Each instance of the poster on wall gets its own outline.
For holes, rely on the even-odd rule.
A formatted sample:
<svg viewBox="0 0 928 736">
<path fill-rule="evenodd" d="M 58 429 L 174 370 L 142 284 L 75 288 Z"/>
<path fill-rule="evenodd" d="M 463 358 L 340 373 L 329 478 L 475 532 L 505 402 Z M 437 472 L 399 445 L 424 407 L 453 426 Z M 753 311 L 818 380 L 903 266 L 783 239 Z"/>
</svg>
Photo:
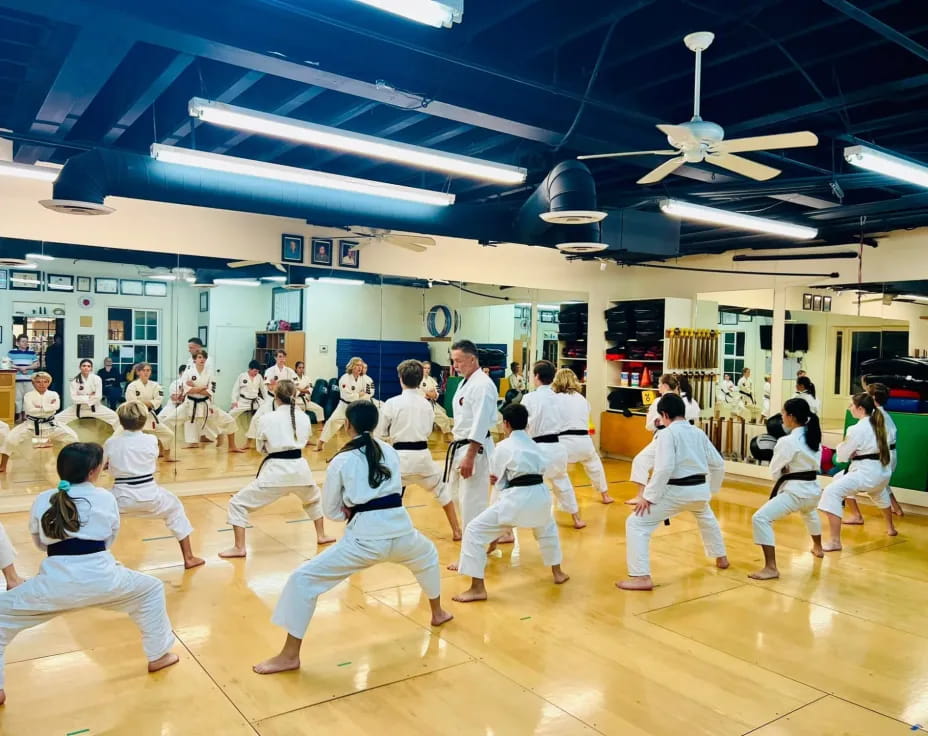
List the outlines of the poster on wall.
<svg viewBox="0 0 928 736">
<path fill-rule="evenodd" d="M 84 358 L 93 360 L 95 358 L 94 351 L 94 334 L 77 334 L 77 357 L 79 360 L 86 359 Z"/>
</svg>

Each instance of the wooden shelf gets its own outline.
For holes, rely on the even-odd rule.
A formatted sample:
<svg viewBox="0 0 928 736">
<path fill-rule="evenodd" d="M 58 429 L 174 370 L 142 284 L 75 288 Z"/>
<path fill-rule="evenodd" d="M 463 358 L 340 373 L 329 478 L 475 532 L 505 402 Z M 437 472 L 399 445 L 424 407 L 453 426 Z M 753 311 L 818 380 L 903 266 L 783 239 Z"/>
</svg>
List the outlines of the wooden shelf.
<svg viewBox="0 0 928 736">
<path fill-rule="evenodd" d="M 608 363 L 657 363 L 659 364 L 664 362 L 662 360 L 648 359 L 632 359 L 628 358 L 626 359 L 610 360 L 606 359 Z"/>
<path fill-rule="evenodd" d="M 642 390 L 656 390 L 656 387 L 647 387 L 633 386 L 611 385 L 607 385 L 607 388 L 614 389 L 618 388 L 619 389 Z"/>
<path fill-rule="evenodd" d="M 266 368 L 274 364 L 273 353 L 279 349 L 284 349 L 287 353 L 286 365 L 294 369 L 296 362 L 305 361 L 305 331 L 257 331 L 255 335 L 254 359 L 260 363 Z M 266 359 L 268 351 L 272 354 L 270 362 Z M 263 346 L 259 345 L 259 341 L 264 342 Z"/>
<path fill-rule="evenodd" d="M 586 362 L 588 359 L 585 357 L 562 356 L 561 356 L 560 357 L 561 360 L 568 360 Z"/>
</svg>

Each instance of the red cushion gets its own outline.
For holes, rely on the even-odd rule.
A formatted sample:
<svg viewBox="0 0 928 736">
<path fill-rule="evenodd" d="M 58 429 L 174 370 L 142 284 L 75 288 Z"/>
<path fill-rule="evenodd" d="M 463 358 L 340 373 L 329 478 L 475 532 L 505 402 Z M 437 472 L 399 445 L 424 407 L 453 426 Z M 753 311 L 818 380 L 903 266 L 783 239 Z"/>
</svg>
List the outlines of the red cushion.
<svg viewBox="0 0 928 736">
<path fill-rule="evenodd" d="M 917 399 L 921 398 L 921 394 L 917 391 L 908 389 L 901 389 L 898 388 L 889 390 L 890 396 L 894 398 L 913 398 Z"/>
</svg>

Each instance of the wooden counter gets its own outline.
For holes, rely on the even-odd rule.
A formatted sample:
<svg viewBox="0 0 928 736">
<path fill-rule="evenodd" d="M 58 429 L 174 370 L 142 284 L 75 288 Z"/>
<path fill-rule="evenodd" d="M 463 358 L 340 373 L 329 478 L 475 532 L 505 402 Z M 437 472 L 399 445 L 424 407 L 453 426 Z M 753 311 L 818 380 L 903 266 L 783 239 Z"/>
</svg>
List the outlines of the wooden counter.
<svg viewBox="0 0 928 736">
<path fill-rule="evenodd" d="M 15 420 L 15 384 L 16 370 L 0 370 L 0 421 L 4 422 L 12 428 Z"/>
<path fill-rule="evenodd" d="M 620 413 L 606 411 L 601 414 L 601 426 L 600 449 L 602 453 L 610 456 L 631 459 L 651 441 L 654 435 L 645 429 L 645 415 L 634 414 L 629 418 Z"/>
</svg>

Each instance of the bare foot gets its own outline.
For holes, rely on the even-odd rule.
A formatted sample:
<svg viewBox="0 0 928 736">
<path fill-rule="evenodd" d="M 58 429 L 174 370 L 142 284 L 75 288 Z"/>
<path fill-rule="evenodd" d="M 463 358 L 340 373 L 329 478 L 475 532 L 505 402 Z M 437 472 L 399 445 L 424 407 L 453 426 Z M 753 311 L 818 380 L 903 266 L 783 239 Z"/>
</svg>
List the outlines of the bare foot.
<svg viewBox="0 0 928 736">
<path fill-rule="evenodd" d="M 454 617 L 452 614 L 442 609 L 440 613 L 432 616 L 430 623 L 433 626 L 440 626 L 452 620 Z"/>
<path fill-rule="evenodd" d="M 485 590 L 480 591 L 476 591 L 472 588 L 469 589 L 452 597 L 454 601 L 465 603 L 470 602 L 483 601 L 487 600 L 487 594 Z"/>
<path fill-rule="evenodd" d="M 892 514 L 903 518 L 905 514 L 903 510 L 897 499 L 892 495 L 890 497 L 891 502 Z"/>
<path fill-rule="evenodd" d="M 852 516 L 846 520 L 842 520 L 842 525 L 864 525 L 864 519 L 860 516 Z"/>
<path fill-rule="evenodd" d="M 323 451 L 323 447 L 322 443 L 320 443 L 315 447 L 315 451 L 317 452 L 321 452 Z"/>
<path fill-rule="evenodd" d="M 234 547 L 234 546 L 230 548 L 219 553 L 219 558 L 242 558 L 246 557 L 246 548 Z"/>
<path fill-rule="evenodd" d="M 602 503 L 605 504 L 610 504 L 614 502 L 614 500 L 607 492 L 601 494 L 602 498 Z"/>
<path fill-rule="evenodd" d="M 228 451 L 231 453 L 243 453 L 247 452 L 246 448 L 232 447 L 230 447 Z"/>
<path fill-rule="evenodd" d="M 720 569 L 726 569 L 730 567 L 730 564 L 727 556 L 723 556 L 716 558 L 716 566 Z"/>
<path fill-rule="evenodd" d="M 317 537 L 317 545 L 325 545 L 333 543 L 337 541 L 336 537 L 326 536 Z"/>
<path fill-rule="evenodd" d="M 554 583 L 558 585 L 562 584 L 566 582 L 570 579 L 568 575 L 562 571 L 553 573 L 553 579 Z"/>
<path fill-rule="evenodd" d="M 462 541 L 462 532 L 460 528 L 452 530 L 452 537 L 453 541 Z"/>
<path fill-rule="evenodd" d="M 890 536 L 896 536 L 898 535 L 898 531 L 894 528 L 887 531 L 887 535 Z"/>
<path fill-rule="evenodd" d="M 831 541 L 823 544 L 822 547 L 823 552 L 828 552 L 839 551 L 843 548 L 840 542 Z"/>
<path fill-rule="evenodd" d="M 0 689 L 0 706 L 2 706 L 5 702 L 6 698 L 5 693 L 3 689 Z"/>
<path fill-rule="evenodd" d="M 814 545 L 810 551 L 812 555 L 818 558 L 824 558 L 824 551 L 821 545 Z"/>
<path fill-rule="evenodd" d="M 574 517 L 573 522 L 573 527 L 578 530 L 586 527 L 587 523 L 578 517 Z"/>
<path fill-rule="evenodd" d="M 199 449 L 200 447 L 201 446 L 197 443 L 188 443 L 183 446 L 184 449 Z"/>
<path fill-rule="evenodd" d="M 495 541 L 494 544 L 512 544 L 516 541 L 513 533 L 511 530 L 499 536 Z"/>
<path fill-rule="evenodd" d="M 623 590 L 638 591 L 648 591 L 653 590 L 653 582 L 650 576 L 639 576 L 637 577 L 631 577 L 625 580 L 616 583 L 616 587 Z"/>
<path fill-rule="evenodd" d="M 448 565 L 446 569 L 450 571 L 458 571 L 458 564 L 456 563 L 452 563 Z"/>
<path fill-rule="evenodd" d="M 199 442 L 202 443 L 209 443 L 213 441 L 204 435 L 199 438 Z M 217 440 L 217 445 L 219 444 L 218 441 L 218 437 Z"/>
<path fill-rule="evenodd" d="M 770 580 L 779 578 L 779 571 L 775 568 L 771 568 L 765 567 L 757 571 L 748 574 L 749 578 L 757 580 Z"/>
<path fill-rule="evenodd" d="M 172 457 L 166 457 L 162 459 L 163 462 L 168 463 L 177 463 L 179 459 Z"/>
<path fill-rule="evenodd" d="M 170 651 L 156 660 L 148 662 L 148 672 L 151 673 L 167 668 L 179 662 L 179 656 Z"/>
<path fill-rule="evenodd" d="M 191 569 L 205 564 L 205 560 L 198 557 L 193 556 L 184 560 L 184 565 L 185 569 Z"/>
<path fill-rule="evenodd" d="M 9 591 L 17 587 L 25 582 L 25 579 L 20 577 L 18 574 L 15 574 L 10 577 L 6 579 L 6 590 Z"/>
<path fill-rule="evenodd" d="M 493 540 L 495 541 L 491 542 L 487 549 L 487 556 L 491 556 L 497 550 L 499 542 L 498 540 Z"/>
<path fill-rule="evenodd" d="M 1 468 L 0 466 L 0 473 L 2 473 L 6 472 L 7 469 L 6 466 L 2 466 Z M 0 704 L 2 704 L 1 702 Z"/>
<path fill-rule="evenodd" d="M 260 674 L 271 674 L 300 669 L 300 662 L 299 658 L 293 658 L 280 655 L 278 655 L 253 666 L 253 672 Z"/>
</svg>

